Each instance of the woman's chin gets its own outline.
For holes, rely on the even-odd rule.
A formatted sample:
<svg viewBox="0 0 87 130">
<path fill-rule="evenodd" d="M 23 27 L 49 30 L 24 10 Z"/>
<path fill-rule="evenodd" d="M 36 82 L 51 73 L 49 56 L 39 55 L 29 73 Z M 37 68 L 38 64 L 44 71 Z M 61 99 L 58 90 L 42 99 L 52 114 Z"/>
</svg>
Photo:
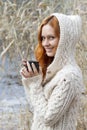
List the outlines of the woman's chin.
<svg viewBox="0 0 87 130">
<path fill-rule="evenodd" d="M 53 57 L 55 55 L 52 53 L 48 52 L 46 53 L 48 57 Z"/>
</svg>

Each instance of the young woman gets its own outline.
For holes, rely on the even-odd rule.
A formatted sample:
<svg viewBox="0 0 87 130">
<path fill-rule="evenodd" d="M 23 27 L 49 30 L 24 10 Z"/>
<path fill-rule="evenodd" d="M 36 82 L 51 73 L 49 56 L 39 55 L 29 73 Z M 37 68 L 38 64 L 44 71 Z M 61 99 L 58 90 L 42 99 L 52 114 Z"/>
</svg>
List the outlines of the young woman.
<svg viewBox="0 0 87 130">
<path fill-rule="evenodd" d="M 40 69 L 39 74 L 34 64 L 32 62 L 32 69 L 29 63 L 25 60 L 23 60 L 23 65 L 28 67 L 24 67 L 21 69 L 22 81 L 25 89 L 26 95 L 30 105 L 32 106 L 33 112 L 33 120 L 31 128 L 31 130 L 76 130 L 77 112 L 78 114 L 79 103 L 82 92 L 84 91 L 83 86 L 82 74 L 80 69 L 77 64 L 75 58 L 75 46 L 79 39 L 81 31 L 81 20 L 79 16 L 70 16 L 62 14 L 55 13 L 43 20 L 39 28 L 38 33 L 38 45 L 36 46 L 35 53 L 36 58 L 39 63 L 40 67 Z M 32 70 L 33 67 L 33 72 Z"/>
</svg>

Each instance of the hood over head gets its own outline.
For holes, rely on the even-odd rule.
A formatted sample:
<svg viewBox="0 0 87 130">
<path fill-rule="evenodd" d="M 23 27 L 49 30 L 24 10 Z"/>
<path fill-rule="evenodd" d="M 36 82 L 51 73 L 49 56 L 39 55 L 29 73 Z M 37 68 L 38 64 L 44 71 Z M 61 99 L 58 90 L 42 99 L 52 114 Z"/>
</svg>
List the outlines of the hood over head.
<svg viewBox="0 0 87 130">
<path fill-rule="evenodd" d="M 60 37 L 56 53 L 53 61 L 49 66 L 47 70 L 47 71 L 51 71 L 52 69 L 53 73 L 54 73 L 59 70 L 63 68 L 67 63 L 74 64 L 75 62 L 75 52 L 76 44 L 78 41 L 80 37 L 81 31 L 81 20 L 80 16 L 76 15 L 67 15 L 56 13 L 55 13 L 51 15 L 55 16 L 58 20 L 60 28 Z"/>
<path fill-rule="evenodd" d="M 58 44 L 58 45 L 54 59 L 52 63 L 48 66 L 47 70 L 47 74 L 45 80 L 45 82 L 50 80 L 56 73 L 57 72 L 64 68 L 66 65 L 73 66 L 74 66 L 74 71 L 77 71 L 76 67 L 77 69 L 78 67 L 79 72 L 78 73 L 81 77 L 81 79 L 83 79 L 82 76 L 81 71 L 76 62 L 75 57 L 76 44 L 79 40 L 81 33 L 81 27 L 82 25 L 80 16 L 76 15 L 67 15 L 55 13 L 51 15 L 55 16 L 58 20 L 60 28 L 60 38 Z M 85 87 L 83 83 L 83 82 L 82 80 L 82 85 L 79 86 L 81 93 L 84 93 L 86 91 Z M 68 67 L 66 71 L 68 72 L 71 67 Z"/>
</svg>

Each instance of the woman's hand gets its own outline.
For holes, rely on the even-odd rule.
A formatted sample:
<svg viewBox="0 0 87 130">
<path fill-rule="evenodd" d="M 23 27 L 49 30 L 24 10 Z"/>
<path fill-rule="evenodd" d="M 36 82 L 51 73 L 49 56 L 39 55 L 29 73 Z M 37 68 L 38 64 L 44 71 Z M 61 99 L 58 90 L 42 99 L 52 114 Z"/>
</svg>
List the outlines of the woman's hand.
<svg viewBox="0 0 87 130">
<path fill-rule="evenodd" d="M 22 76 L 24 76 L 25 78 L 33 77 L 33 76 L 39 75 L 41 73 L 41 68 L 39 72 L 37 71 L 37 68 L 35 67 L 35 64 L 33 63 L 31 64 L 31 66 L 30 65 L 29 62 L 25 60 L 22 60 L 22 63 L 24 67 L 21 70 L 20 72 Z M 32 66 L 32 68 L 31 67 Z M 32 70 L 33 69 L 33 70 Z"/>
</svg>

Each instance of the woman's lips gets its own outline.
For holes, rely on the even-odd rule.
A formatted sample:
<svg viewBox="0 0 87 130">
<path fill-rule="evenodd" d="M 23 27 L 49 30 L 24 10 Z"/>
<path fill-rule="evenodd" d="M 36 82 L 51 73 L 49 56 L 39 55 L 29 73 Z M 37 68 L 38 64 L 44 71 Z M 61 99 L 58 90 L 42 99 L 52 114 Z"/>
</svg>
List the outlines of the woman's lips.
<svg viewBox="0 0 87 130">
<path fill-rule="evenodd" d="M 46 48 L 44 49 L 48 52 L 52 51 L 53 48 Z"/>
</svg>

